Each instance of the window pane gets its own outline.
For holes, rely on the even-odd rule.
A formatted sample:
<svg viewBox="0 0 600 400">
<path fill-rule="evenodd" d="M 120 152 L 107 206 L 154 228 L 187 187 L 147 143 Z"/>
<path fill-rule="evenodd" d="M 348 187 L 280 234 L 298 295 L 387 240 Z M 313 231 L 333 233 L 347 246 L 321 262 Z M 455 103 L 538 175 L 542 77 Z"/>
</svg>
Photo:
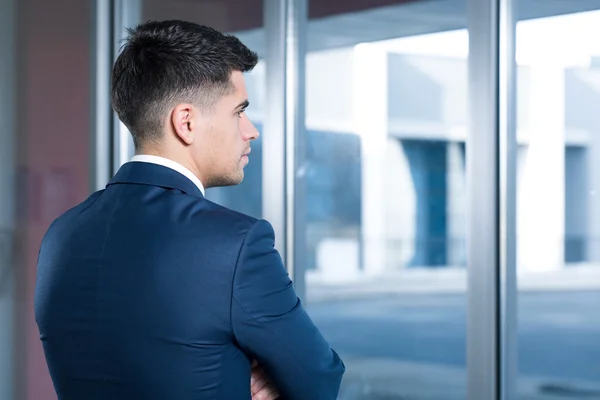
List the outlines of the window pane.
<svg viewBox="0 0 600 400">
<path fill-rule="evenodd" d="M 375 9 L 363 2 L 337 2 L 336 10 L 327 2 L 310 2 L 310 19 L 306 75 L 306 110 L 304 154 L 306 227 L 299 243 L 305 242 L 303 268 L 305 272 L 307 309 L 331 344 L 340 354 L 348 366 L 339 399 L 401 399 L 405 398 L 464 399 L 466 395 L 465 338 L 466 323 L 465 184 L 465 148 L 467 116 L 468 40 L 465 8 L 439 1 L 393 2 Z"/>
<path fill-rule="evenodd" d="M 600 105 L 600 14 L 598 2 L 575 2 L 568 0 L 549 2 L 536 2 L 524 1 L 519 11 L 521 16 L 528 19 L 517 24 L 518 103 L 518 137 L 517 238 L 519 285 L 519 398 L 558 398 L 565 399 L 600 398 L 600 246 L 600 199 L 597 194 L 600 189 L 600 120 L 598 112 Z"/>
</svg>

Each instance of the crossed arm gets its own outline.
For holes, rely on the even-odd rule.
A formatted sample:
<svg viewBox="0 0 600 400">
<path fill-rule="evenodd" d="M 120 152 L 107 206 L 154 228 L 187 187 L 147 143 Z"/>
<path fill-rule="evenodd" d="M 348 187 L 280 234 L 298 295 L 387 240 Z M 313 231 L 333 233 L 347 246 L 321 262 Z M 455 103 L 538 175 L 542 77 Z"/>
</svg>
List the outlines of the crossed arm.
<svg viewBox="0 0 600 400">
<path fill-rule="evenodd" d="M 260 219 L 248 232 L 239 255 L 234 278 L 231 316 L 234 334 L 240 347 L 247 355 L 256 360 L 283 398 L 290 400 L 303 400 L 307 399 L 324 400 L 336 400 L 345 368 L 343 362 L 325 340 L 304 309 L 294 290 L 293 285 L 278 253 L 274 248 L 274 233 L 270 223 Z"/>
</svg>

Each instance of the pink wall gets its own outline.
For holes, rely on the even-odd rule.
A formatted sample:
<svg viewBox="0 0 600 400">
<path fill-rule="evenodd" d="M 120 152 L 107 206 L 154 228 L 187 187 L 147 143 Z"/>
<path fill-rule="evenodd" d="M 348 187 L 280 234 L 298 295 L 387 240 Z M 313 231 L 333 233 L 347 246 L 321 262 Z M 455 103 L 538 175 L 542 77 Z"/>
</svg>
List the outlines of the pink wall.
<svg viewBox="0 0 600 400">
<path fill-rule="evenodd" d="M 17 229 L 17 315 L 16 328 L 17 400 L 47 400 L 56 398 L 48 373 L 33 312 L 33 298 L 35 283 L 37 255 L 41 239 L 50 222 L 62 212 L 88 196 L 89 181 L 90 115 L 90 67 L 91 19 L 90 2 L 79 0 L 18 0 L 17 47 L 18 51 L 17 118 Z"/>
</svg>

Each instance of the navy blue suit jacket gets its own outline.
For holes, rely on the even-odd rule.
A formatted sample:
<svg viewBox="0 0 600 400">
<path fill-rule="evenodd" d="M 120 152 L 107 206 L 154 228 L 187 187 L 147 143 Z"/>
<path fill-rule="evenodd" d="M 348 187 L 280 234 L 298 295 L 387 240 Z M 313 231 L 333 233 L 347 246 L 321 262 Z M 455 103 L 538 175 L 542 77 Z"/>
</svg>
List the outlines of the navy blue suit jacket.
<svg viewBox="0 0 600 400">
<path fill-rule="evenodd" d="M 60 400 L 191 400 L 195 399 L 250 400 L 251 360 L 257 359 L 285 399 L 296 400 L 336 399 L 344 369 L 343 362 L 327 343 L 304 310 L 274 244 L 274 233 L 270 223 L 232 211 L 205 199 L 199 189 L 183 175 L 167 167 L 149 163 L 129 162 L 123 166 L 107 186 L 55 220 L 44 237 L 40 248 L 35 299 L 35 315 L 51 377 Z"/>
</svg>

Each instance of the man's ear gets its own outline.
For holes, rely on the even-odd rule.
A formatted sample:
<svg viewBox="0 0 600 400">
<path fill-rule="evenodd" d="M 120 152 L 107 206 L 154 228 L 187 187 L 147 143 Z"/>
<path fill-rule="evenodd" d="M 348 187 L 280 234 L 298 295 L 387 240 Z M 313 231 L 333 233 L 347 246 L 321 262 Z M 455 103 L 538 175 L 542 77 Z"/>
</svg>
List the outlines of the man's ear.
<svg viewBox="0 0 600 400">
<path fill-rule="evenodd" d="M 195 109 L 191 104 L 181 103 L 174 108 L 171 117 L 171 123 L 176 134 L 185 144 L 190 145 L 194 142 L 194 130 L 198 117 L 195 113 Z"/>
</svg>

